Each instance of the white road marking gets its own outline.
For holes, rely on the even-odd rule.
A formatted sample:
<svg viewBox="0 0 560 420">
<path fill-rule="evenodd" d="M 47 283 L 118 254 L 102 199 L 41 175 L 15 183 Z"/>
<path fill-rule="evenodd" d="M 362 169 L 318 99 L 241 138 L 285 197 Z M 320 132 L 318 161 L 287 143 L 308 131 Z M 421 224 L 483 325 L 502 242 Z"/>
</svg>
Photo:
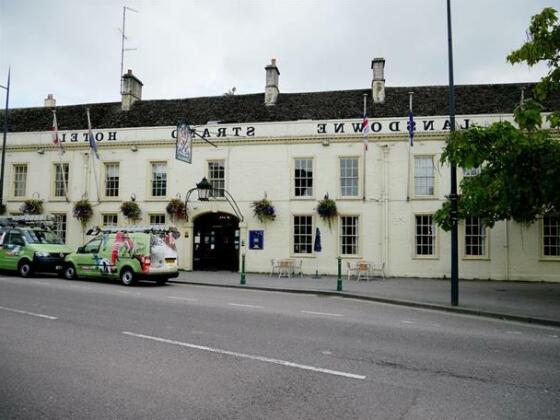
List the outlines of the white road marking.
<svg viewBox="0 0 560 420">
<path fill-rule="evenodd" d="M 521 335 L 523 334 L 519 331 L 506 331 L 507 334 Z"/>
<path fill-rule="evenodd" d="M 264 307 L 265 306 L 254 305 L 246 304 L 228 303 L 228 305 L 233 306 L 239 307 L 252 308 L 263 309 Z"/>
<path fill-rule="evenodd" d="M 164 343 L 176 345 L 193 349 L 205 351 L 220 354 L 260 361 L 279 365 L 307 370 L 355 379 L 364 380 L 366 376 L 333 370 L 315 367 L 307 365 L 303 365 L 283 360 L 265 357 L 230 351 L 193 344 L 146 335 L 123 331 L 123 334 L 135 337 L 154 341 Z"/>
<path fill-rule="evenodd" d="M 180 300 L 185 301 L 194 302 L 198 301 L 198 299 L 192 298 L 179 297 L 173 296 L 167 296 L 168 298 L 176 300 Z"/>
<path fill-rule="evenodd" d="M 123 290 L 119 291 L 118 292 L 118 293 L 125 294 L 130 294 L 130 292 L 126 291 L 121 291 Z"/>
<path fill-rule="evenodd" d="M 300 312 L 308 314 L 317 315 L 332 316 L 341 317 L 343 316 L 342 314 L 332 313 L 325 313 L 321 312 L 307 311 L 303 310 Z"/>
<path fill-rule="evenodd" d="M 0 306 L 0 309 L 5 310 L 11 312 L 23 314 L 38 317 L 53 320 L 55 320 L 59 318 L 47 315 L 35 313 L 21 310 Z"/>
<path fill-rule="evenodd" d="M 414 324 L 416 323 L 412 321 L 402 320 L 401 323 L 406 324 Z"/>
</svg>

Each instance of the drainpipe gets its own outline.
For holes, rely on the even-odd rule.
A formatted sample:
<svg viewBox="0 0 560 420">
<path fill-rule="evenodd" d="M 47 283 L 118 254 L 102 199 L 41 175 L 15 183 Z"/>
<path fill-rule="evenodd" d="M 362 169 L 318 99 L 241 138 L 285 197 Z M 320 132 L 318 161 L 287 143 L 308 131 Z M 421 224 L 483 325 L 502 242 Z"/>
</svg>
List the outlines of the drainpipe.
<svg viewBox="0 0 560 420">
<path fill-rule="evenodd" d="M 388 145 L 382 146 L 383 154 L 383 191 L 382 195 L 383 205 L 383 218 L 384 222 L 383 231 L 383 246 L 382 261 L 385 265 L 385 270 L 388 270 L 389 266 L 389 175 L 388 158 L 389 150 Z"/>
</svg>

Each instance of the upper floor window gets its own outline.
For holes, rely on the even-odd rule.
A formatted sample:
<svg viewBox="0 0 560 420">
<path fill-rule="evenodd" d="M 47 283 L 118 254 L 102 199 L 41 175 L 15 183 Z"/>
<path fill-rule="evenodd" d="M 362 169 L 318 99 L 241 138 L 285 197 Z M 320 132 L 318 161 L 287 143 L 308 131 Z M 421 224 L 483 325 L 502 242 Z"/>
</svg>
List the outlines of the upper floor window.
<svg viewBox="0 0 560 420">
<path fill-rule="evenodd" d="M 154 197 L 161 197 L 167 195 L 167 166 L 165 162 L 156 162 L 151 164 L 151 195 Z"/>
<path fill-rule="evenodd" d="M 27 164 L 17 164 L 13 166 L 14 179 L 13 180 L 14 184 L 13 185 L 13 193 L 14 197 L 25 197 L 26 193 L 27 169 Z"/>
<path fill-rule="evenodd" d="M 475 167 L 473 168 L 463 168 L 463 176 L 466 177 L 473 177 L 479 175 L 481 171 L 481 168 L 479 167 Z"/>
<path fill-rule="evenodd" d="M 543 256 L 548 257 L 560 257 L 560 216 L 554 215 L 547 215 L 543 217 L 542 223 L 543 227 L 542 235 L 543 243 L 542 241 L 543 249 Z"/>
<path fill-rule="evenodd" d="M 434 195 L 434 164 L 432 156 L 415 156 L 415 170 L 414 174 L 415 188 L 415 195 L 420 196 L 430 196 Z"/>
<path fill-rule="evenodd" d="M 466 217 L 465 222 L 465 256 L 487 256 L 487 240 L 486 229 L 478 217 Z"/>
<path fill-rule="evenodd" d="M 359 162 L 358 158 L 340 158 L 340 192 L 341 196 L 347 196 L 354 197 L 358 196 L 359 192 L 359 181 L 358 176 Z"/>
<path fill-rule="evenodd" d="M 54 197 L 65 197 L 68 188 L 69 174 L 69 163 L 64 163 L 62 164 L 55 164 L 55 174 Z"/>
<path fill-rule="evenodd" d="M 415 245 L 415 252 L 416 256 L 435 256 L 435 238 L 436 232 L 432 215 L 416 215 L 415 218 L 416 222 Z"/>
<path fill-rule="evenodd" d="M 311 254 L 313 249 L 312 245 L 313 241 L 313 216 L 294 216 L 293 221 L 293 250 L 294 254 Z"/>
<path fill-rule="evenodd" d="M 294 195 L 297 197 L 313 197 L 313 159 L 295 159 L 294 165 L 295 169 L 294 178 L 295 186 Z"/>
<path fill-rule="evenodd" d="M 358 255 L 359 251 L 359 220 L 358 216 L 340 216 L 340 222 L 341 229 L 340 233 L 341 255 Z"/>
<path fill-rule="evenodd" d="M 208 180 L 212 186 L 211 196 L 216 197 L 224 197 L 225 181 L 225 165 L 224 161 L 208 161 Z"/>
<path fill-rule="evenodd" d="M 119 163 L 105 163 L 105 195 L 108 197 L 118 197 L 119 193 Z"/>
</svg>

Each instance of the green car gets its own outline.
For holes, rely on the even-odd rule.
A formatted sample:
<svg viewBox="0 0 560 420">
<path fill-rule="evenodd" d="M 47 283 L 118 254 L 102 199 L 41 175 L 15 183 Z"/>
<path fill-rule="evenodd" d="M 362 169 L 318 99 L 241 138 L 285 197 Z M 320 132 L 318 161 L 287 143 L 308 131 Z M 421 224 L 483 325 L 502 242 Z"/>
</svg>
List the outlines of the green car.
<svg viewBox="0 0 560 420">
<path fill-rule="evenodd" d="M 79 277 L 106 278 L 120 280 L 123 285 L 130 286 L 139 280 L 152 280 L 161 285 L 165 284 L 167 280 L 178 276 L 177 252 L 175 242 L 179 234 L 177 230 L 160 225 L 137 226 L 98 228 L 87 233 L 95 237 L 84 245 L 78 248 L 77 252 L 69 254 L 65 259 L 64 276 L 68 279 L 74 279 Z"/>
<path fill-rule="evenodd" d="M 64 266 L 64 258 L 72 252 L 72 248 L 63 244 L 52 229 L 54 219 L 46 216 L 2 216 L 0 220 L 0 269 L 16 271 L 23 277 L 31 277 L 35 272 L 52 273 L 61 273 Z"/>
</svg>

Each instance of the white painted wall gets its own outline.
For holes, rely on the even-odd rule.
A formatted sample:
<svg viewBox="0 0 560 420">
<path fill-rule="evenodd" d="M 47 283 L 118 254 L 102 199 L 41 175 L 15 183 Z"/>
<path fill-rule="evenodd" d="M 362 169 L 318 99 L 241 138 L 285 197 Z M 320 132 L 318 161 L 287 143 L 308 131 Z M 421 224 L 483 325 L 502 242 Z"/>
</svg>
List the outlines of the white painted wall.
<svg viewBox="0 0 560 420">
<path fill-rule="evenodd" d="M 435 155 L 438 162 L 446 133 L 418 133 L 413 148 L 409 150 L 407 133 L 370 135 L 366 162 L 366 194 L 355 199 L 341 199 L 338 192 L 338 159 L 342 156 L 360 157 L 360 171 L 364 169 L 363 143 L 360 135 L 315 134 L 318 122 L 256 123 L 255 132 L 266 134 L 250 137 L 228 138 L 212 138 L 219 146 L 215 148 L 201 142 L 195 144 L 192 165 L 174 160 L 173 127 L 108 130 L 118 132 L 117 140 L 97 142 L 102 161 L 93 161 L 85 141 L 66 142 L 66 151 L 61 160 L 70 164 L 70 201 L 75 202 L 86 193 L 94 205 L 94 216 L 90 226 L 101 224 L 101 213 L 117 212 L 122 222 L 119 205 L 134 193 L 143 212 L 143 223 L 149 223 L 149 213 L 164 213 L 168 201 L 179 193 L 182 199 L 206 173 L 207 161 L 221 159 L 226 163 L 226 188 L 237 201 L 245 218 L 242 228 L 242 239 L 247 240 L 248 230 L 257 229 L 264 230 L 264 250 L 246 250 L 247 271 L 269 272 L 271 258 L 292 257 L 292 217 L 296 214 L 314 214 L 314 224 L 321 229 L 323 250 L 320 254 L 302 257 L 304 273 L 313 274 L 318 266 L 319 273 L 336 274 L 339 250 L 338 223 L 330 229 L 315 213 L 317 202 L 327 193 L 336 200 L 340 214 L 360 216 L 360 255 L 356 256 L 373 262 L 386 262 L 386 273 L 390 276 L 435 277 L 450 276 L 450 234 L 437 229 L 437 256 L 427 259 L 414 258 L 415 213 L 432 213 L 440 207 L 445 195 L 449 193 L 449 167 L 436 166 L 436 197 L 428 199 L 414 198 L 412 155 Z M 506 236 L 506 223 L 498 223 L 489 233 L 489 259 L 464 259 L 463 226 L 460 227 L 459 269 L 461 278 L 526 280 L 531 281 L 560 281 L 560 260 L 546 261 L 540 257 L 541 236 L 539 223 L 525 228 L 509 221 Z M 17 212 L 22 200 L 12 198 L 13 181 L 12 164 L 28 163 L 27 191 L 28 199 L 36 192 L 43 199 L 46 213 L 67 213 L 67 242 L 74 247 L 83 243 L 82 227 L 71 215 L 72 203 L 52 199 L 53 165 L 60 160 L 56 149 L 52 146 L 50 132 L 9 134 L 4 191 L 7 199 L 8 212 Z M 183 235 L 178 242 L 181 268 L 192 269 L 192 219 L 207 211 L 233 212 L 226 201 L 204 203 L 189 201 L 189 222 L 178 223 Z M 291 192 L 293 185 L 293 160 L 296 156 L 314 158 L 314 197 L 310 199 L 294 199 Z M 168 169 L 168 196 L 162 199 L 149 199 L 148 194 L 151 161 L 166 161 Z M 96 188 L 103 190 L 103 162 L 120 162 L 120 196 L 118 200 L 100 197 L 99 202 Z M 263 198 L 265 193 L 277 209 L 277 220 L 263 225 L 252 215 L 251 202 Z M 501 116 L 483 116 L 489 123 Z M 407 191 L 408 170 L 410 170 L 410 195 Z M 36 153 L 41 146 L 43 154 Z"/>
</svg>

